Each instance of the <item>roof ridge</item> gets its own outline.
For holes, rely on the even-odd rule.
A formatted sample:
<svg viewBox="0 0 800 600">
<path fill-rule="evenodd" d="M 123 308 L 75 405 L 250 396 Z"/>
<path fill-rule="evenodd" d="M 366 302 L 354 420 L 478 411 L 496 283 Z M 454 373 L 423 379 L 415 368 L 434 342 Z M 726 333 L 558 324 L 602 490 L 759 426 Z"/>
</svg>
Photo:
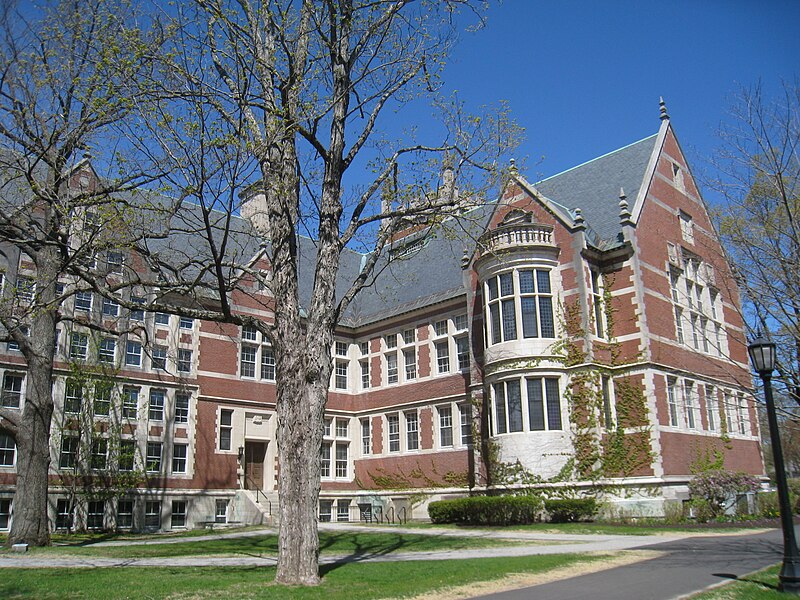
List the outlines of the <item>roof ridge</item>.
<svg viewBox="0 0 800 600">
<path fill-rule="evenodd" d="M 658 132 L 651 135 L 604 154 L 600 156 L 596 157 L 546 178 L 539 180 L 532 185 L 535 185 L 545 182 L 587 165 L 596 161 L 614 154 L 658 136 Z"/>
</svg>

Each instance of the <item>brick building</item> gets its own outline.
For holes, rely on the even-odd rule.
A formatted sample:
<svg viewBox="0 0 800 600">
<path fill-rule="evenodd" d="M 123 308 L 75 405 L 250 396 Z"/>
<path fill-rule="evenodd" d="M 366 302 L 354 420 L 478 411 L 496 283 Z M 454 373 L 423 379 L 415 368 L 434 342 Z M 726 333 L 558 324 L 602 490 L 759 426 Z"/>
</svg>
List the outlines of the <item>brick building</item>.
<svg viewBox="0 0 800 600">
<path fill-rule="evenodd" d="M 496 203 L 465 208 L 463 216 L 435 232 L 413 227 L 395 240 L 380 278 L 359 296 L 341 320 L 332 354 L 334 365 L 323 444 L 320 519 L 359 519 L 360 505 L 393 517 L 425 517 L 425 500 L 489 487 L 560 486 L 566 478 L 580 489 L 602 489 L 612 504 L 628 512 L 662 514 L 665 499 L 684 499 L 692 465 L 722 452 L 727 469 L 764 474 L 738 294 L 708 215 L 662 103 L 661 126 L 654 135 L 532 185 L 514 170 Z M 98 338 L 78 324 L 60 331 L 52 451 L 52 518 L 55 526 L 177 529 L 212 522 L 260 522 L 276 511 L 275 362 L 271 347 L 256 330 L 144 311 L 122 311 L 113 301 L 77 294 L 64 309 L 87 319 L 121 319 L 123 324 L 137 323 L 142 333 Z M 24 403 L 25 365 L 12 343 L 0 350 L 4 406 L 15 408 Z M 0 529 L 7 528 L 12 514 L 15 455 L 13 440 L 0 434 Z M 272 301 L 265 287 L 245 278 L 231 297 L 238 311 L 270 320 Z M 113 494 L 76 489 L 76 472 L 98 473 L 106 469 L 131 478 Z M 104 385 L 76 382 L 71 364 L 85 360 L 109 367 Z M 2 257 L 8 278 L 24 278 L 33 265 L 7 247 Z M 347 249 L 342 259 L 342 280 L 357 274 L 364 256 Z M 240 219 L 242 242 L 258 265 L 263 250 Z M 109 251 L 100 261 L 110 270 L 133 258 Z M 256 199 L 242 207 L 242 214 L 257 222 L 258 208 Z M 311 240 L 299 239 L 305 257 L 314 255 Z M 146 297 L 147 290 L 131 289 L 129 298 Z M 84 432 L 73 424 L 85 416 Z"/>
</svg>

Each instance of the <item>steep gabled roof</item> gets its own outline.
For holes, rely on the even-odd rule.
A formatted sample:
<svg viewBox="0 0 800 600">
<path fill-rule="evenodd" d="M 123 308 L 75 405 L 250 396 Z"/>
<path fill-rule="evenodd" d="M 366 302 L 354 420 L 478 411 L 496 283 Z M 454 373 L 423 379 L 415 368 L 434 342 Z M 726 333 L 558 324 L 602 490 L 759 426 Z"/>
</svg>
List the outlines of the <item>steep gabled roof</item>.
<svg viewBox="0 0 800 600">
<path fill-rule="evenodd" d="M 621 230 L 619 220 L 619 201 L 620 189 L 624 190 L 631 207 L 644 183 L 648 164 L 656 143 L 657 133 L 646 138 L 538 182 L 533 186 L 543 195 L 572 211 L 579 207 L 589 228 L 597 236 L 590 242 L 600 249 L 615 246 Z"/>
</svg>

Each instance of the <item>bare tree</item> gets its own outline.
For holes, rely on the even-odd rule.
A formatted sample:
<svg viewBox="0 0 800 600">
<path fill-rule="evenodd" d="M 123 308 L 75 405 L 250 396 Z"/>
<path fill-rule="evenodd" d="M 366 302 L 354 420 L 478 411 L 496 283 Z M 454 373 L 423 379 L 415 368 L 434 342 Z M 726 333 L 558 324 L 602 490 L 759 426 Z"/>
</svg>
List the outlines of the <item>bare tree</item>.
<svg viewBox="0 0 800 600">
<path fill-rule="evenodd" d="M 389 263 L 388 250 L 399 231 L 411 226 L 424 229 L 462 213 L 464 197 L 476 197 L 478 188 L 497 182 L 499 154 L 515 146 L 519 132 L 503 111 L 470 117 L 458 102 L 441 98 L 439 75 L 465 13 L 480 21 L 481 7 L 465 1 L 429 2 L 386 1 L 276 2 L 201 0 L 178 15 L 178 44 L 166 55 L 172 60 L 163 76 L 162 117 L 154 133 L 179 167 L 170 173 L 169 188 L 179 197 L 209 244 L 203 254 L 213 260 L 193 265 L 194 277 L 185 276 L 192 257 L 171 244 L 169 253 L 141 249 L 166 282 L 160 289 L 176 291 L 203 280 L 218 285 L 217 305 L 199 316 L 242 323 L 227 301 L 232 272 L 260 276 L 253 265 L 241 263 L 233 270 L 237 252 L 226 229 L 238 211 L 252 219 L 272 272 L 268 284 L 274 298 L 274 322 L 254 322 L 271 341 L 276 357 L 280 515 L 278 583 L 317 585 L 319 544 L 316 517 L 320 480 L 320 454 L 324 413 L 332 367 L 330 350 L 338 320 L 356 296 Z M 385 114 L 426 98 L 443 121 L 438 132 L 428 130 L 404 135 L 378 126 L 395 124 Z M 357 275 L 344 282 L 339 259 L 348 246 L 368 251 Z M 304 234 L 313 239 L 314 255 L 302 257 L 298 236 Z M 300 289 L 302 276 L 312 281 L 310 299 L 303 304 Z M 431 191 L 445 162 L 449 175 L 437 191 Z M 458 178 L 460 195 L 456 193 L 452 178 Z M 176 226 L 188 234 L 193 226 Z M 171 264 L 166 255 L 184 262 Z"/>
<path fill-rule="evenodd" d="M 745 296 L 745 319 L 752 331 L 760 330 L 777 343 L 779 353 L 777 381 L 784 387 L 782 391 L 792 404 L 800 404 L 800 85 L 784 84 L 782 96 L 771 100 L 763 96 L 760 86 L 742 91 L 733 110 L 734 123 L 721 131 L 723 145 L 716 155 L 715 168 L 721 174 L 712 185 L 724 198 L 726 203 L 717 213 L 719 232 L 726 249 L 735 266 L 737 281 Z"/>
<path fill-rule="evenodd" d="M 158 39 L 144 36 L 126 1 L 85 0 L 54 2 L 40 13 L 17 12 L 12 2 L 4 3 L 0 17 L 0 232 L 6 274 L 16 285 L 7 287 L 0 308 L 3 337 L 16 343 L 27 365 L 27 382 L 23 408 L 0 406 L 0 430 L 14 438 L 18 451 L 14 520 L 7 543 L 49 544 L 47 499 L 56 325 L 64 317 L 58 308 L 66 298 L 88 288 L 89 283 L 106 276 L 90 269 L 96 253 L 119 244 L 129 226 L 130 211 L 112 193 L 134 186 L 145 177 L 139 166 L 120 160 L 126 150 L 112 130 L 132 111 L 136 83 L 151 63 Z M 93 149 L 99 161 L 115 165 L 115 177 L 83 179 L 89 166 L 82 154 Z"/>
</svg>

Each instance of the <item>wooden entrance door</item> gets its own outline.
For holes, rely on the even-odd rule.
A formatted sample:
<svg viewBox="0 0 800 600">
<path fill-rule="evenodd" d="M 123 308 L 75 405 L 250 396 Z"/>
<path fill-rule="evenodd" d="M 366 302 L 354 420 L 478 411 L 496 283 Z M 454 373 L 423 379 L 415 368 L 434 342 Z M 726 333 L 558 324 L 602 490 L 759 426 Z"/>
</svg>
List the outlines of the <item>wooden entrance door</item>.
<svg viewBox="0 0 800 600">
<path fill-rule="evenodd" d="M 263 476 L 264 478 L 264 465 L 267 445 L 266 442 L 245 441 L 245 489 L 264 489 Z"/>
</svg>

